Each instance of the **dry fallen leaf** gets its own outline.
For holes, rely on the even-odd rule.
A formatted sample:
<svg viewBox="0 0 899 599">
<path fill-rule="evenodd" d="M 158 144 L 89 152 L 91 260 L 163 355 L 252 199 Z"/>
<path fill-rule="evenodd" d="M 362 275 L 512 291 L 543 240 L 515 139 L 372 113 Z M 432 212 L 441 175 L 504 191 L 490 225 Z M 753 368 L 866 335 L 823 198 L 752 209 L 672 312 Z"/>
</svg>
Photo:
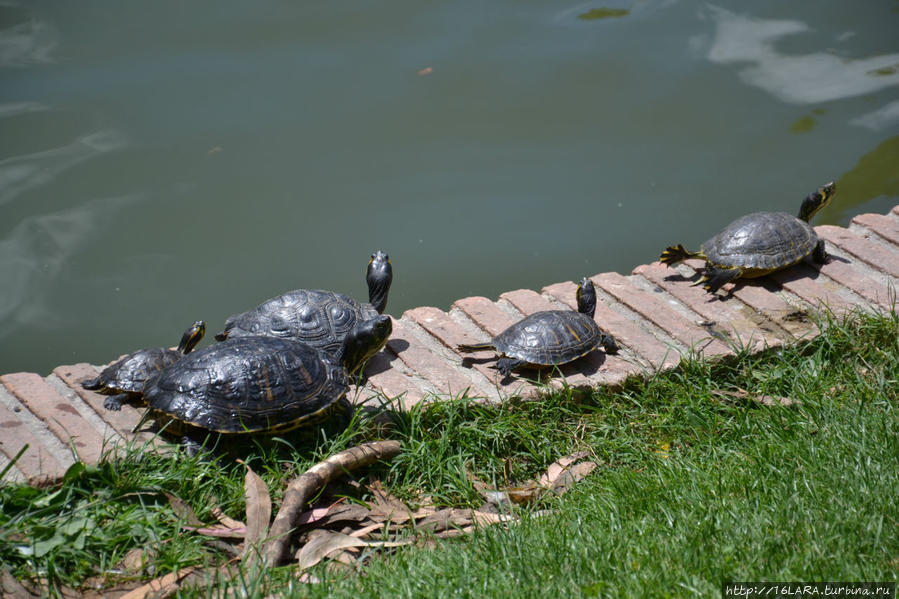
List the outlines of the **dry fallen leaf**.
<svg viewBox="0 0 899 599">
<path fill-rule="evenodd" d="M 447 508 L 438 511 L 433 514 L 426 517 L 416 524 L 416 529 L 434 532 L 439 532 L 453 528 L 463 528 L 472 524 L 471 514 L 471 510 L 463 510 Z"/>
<path fill-rule="evenodd" d="M 579 452 L 559 459 L 549 466 L 545 474 L 543 474 L 538 482 L 539 485 L 546 488 L 552 488 L 555 482 L 572 464 L 581 459 L 587 457 L 588 452 Z"/>
<path fill-rule="evenodd" d="M 183 525 L 182 529 L 191 531 L 206 536 L 226 538 L 233 538 L 244 539 L 246 536 L 246 527 L 242 525 L 237 528 L 232 528 L 217 524 L 218 525 L 196 527 L 192 526 Z"/>
<path fill-rule="evenodd" d="M 297 552 L 296 557 L 300 570 L 308 569 L 318 563 L 330 553 L 340 550 L 358 547 L 394 547 L 411 544 L 412 540 L 395 542 L 383 541 L 370 541 L 364 540 L 344 534 L 325 530 L 316 530 L 313 538 Z"/>
<path fill-rule="evenodd" d="M 358 538 L 363 538 L 373 531 L 383 529 L 383 524 L 379 523 L 375 523 L 364 527 L 349 533 L 350 536 Z"/>
<path fill-rule="evenodd" d="M 313 524 L 319 527 L 323 527 L 332 526 L 338 523 L 344 523 L 361 522 L 369 518 L 370 509 L 358 504 L 339 503 L 325 508 L 319 508 L 301 513 L 297 521 L 297 525 L 308 525 Z"/>
<path fill-rule="evenodd" d="M 121 596 L 119 599 L 143 599 L 151 595 L 155 599 L 161 599 L 169 596 L 177 591 L 182 580 L 199 568 L 197 566 L 191 566 L 153 580 Z"/>
<path fill-rule="evenodd" d="M 553 485 L 550 490 L 557 494 L 561 494 L 567 492 L 575 483 L 580 481 L 592 472 L 598 465 L 592 462 L 581 462 L 566 469 L 558 478 Z"/>
<path fill-rule="evenodd" d="M 412 519 L 412 510 L 404 503 L 384 489 L 380 481 L 376 480 L 367 486 L 372 495 L 369 516 L 372 520 L 377 521 L 406 522 Z"/>
<path fill-rule="evenodd" d="M 219 506 L 214 506 L 211 511 L 212 513 L 217 519 L 220 524 L 226 527 L 235 529 L 240 528 L 245 528 L 247 524 L 233 519 L 226 515 Z"/>
<path fill-rule="evenodd" d="M 9 572 L 5 566 L 0 567 L 0 596 L 4 597 L 8 597 L 12 599 L 30 599 L 40 595 L 31 593 L 28 589 Z"/>
<path fill-rule="evenodd" d="M 133 573 L 141 573 L 152 561 L 154 554 L 152 548 L 148 550 L 141 548 L 134 548 L 126 553 L 126 554 L 120 562 L 118 567 L 126 571 Z"/>
<path fill-rule="evenodd" d="M 200 527 L 205 524 L 198 518 L 193 510 L 185 501 L 174 495 L 167 492 L 162 492 L 166 496 L 172 509 L 178 518 L 186 521 L 189 526 Z"/>
<path fill-rule="evenodd" d="M 247 520 L 244 554 L 251 550 L 252 546 L 257 546 L 265 537 L 270 523 L 272 508 L 270 495 L 266 483 L 246 464 L 247 470 L 245 476 L 245 487 L 244 491 L 246 503 Z"/>
</svg>

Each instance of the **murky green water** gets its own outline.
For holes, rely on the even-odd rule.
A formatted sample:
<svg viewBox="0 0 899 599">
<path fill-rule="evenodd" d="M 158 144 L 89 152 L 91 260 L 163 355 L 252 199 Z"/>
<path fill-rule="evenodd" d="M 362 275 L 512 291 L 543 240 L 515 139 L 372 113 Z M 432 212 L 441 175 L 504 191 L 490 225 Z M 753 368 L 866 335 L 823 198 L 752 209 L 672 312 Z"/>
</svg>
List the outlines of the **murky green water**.
<svg viewBox="0 0 899 599">
<path fill-rule="evenodd" d="M 671 1 L 543 2 L 520 0 L 433 2 L 169 2 L 4 0 L 0 9 L 0 370 L 48 371 L 58 363 L 103 362 L 138 347 L 176 343 L 185 326 L 203 317 L 215 333 L 227 316 L 290 288 L 319 286 L 365 297 L 364 267 L 372 250 L 388 250 L 397 275 L 387 310 L 396 316 L 417 305 L 447 306 L 456 298 L 547 284 L 651 261 L 670 242 L 696 245 L 739 214 L 761 209 L 796 210 L 803 195 L 832 178 L 841 184 L 835 203 L 815 221 L 844 224 L 859 211 L 883 212 L 899 202 L 899 6 L 897 0 L 696 3 Z"/>
</svg>

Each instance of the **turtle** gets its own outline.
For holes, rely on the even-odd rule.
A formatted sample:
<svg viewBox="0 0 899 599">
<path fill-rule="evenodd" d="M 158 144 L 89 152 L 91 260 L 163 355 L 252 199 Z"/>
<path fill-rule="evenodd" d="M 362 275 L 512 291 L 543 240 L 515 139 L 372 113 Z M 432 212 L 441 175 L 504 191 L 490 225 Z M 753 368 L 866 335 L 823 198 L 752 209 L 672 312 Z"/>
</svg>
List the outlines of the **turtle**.
<svg viewBox="0 0 899 599">
<path fill-rule="evenodd" d="M 515 323 L 486 343 L 457 345 L 457 351 L 468 352 L 493 349 L 501 355 L 495 365 L 506 378 L 514 369 L 526 366 L 539 367 L 558 366 L 575 360 L 602 346 L 607 354 L 616 354 L 618 349 L 613 337 L 600 329 L 593 317 L 596 305 L 596 294 L 592 281 L 584 277 L 577 288 L 576 294 L 578 310 L 552 310 L 536 312 Z"/>
<path fill-rule="evenodd" d="M 387 254 L 379 250 L 371 255 L 366 276 L 369 292 L 369 302 L 361 304 L 347 295 L 330 291 L 301 289 L 290 291 L 269 299 L 251 310 L 229 317 L 222 332 L 214 336 L 218 341 L 245 336 L 267 336 L 298 340 L 335 354 L 340 350 L 344 337 L 360 321 L 375 319 L 384 312 L 393 275 L 391 263 Z M 372 347 L 370 357 L 383 347 L 383 342 L 380 346 Z"/>
<path fill-rule="evenodd" d="M 827 260 L 824 240 L 820 238 L 809 223 L 812 217 L 832 200 L 836 189 L 834 182 L 829 182 L 804 198 L 797 217 L 784 212 L 757 212 L 738 218 L 713 237 L 701 245 L 701 249 L 696 252 L 688 251 L 680 244 L 666 248 L 660 256 L 660 262 L 672 266 L 688 258 L 700 258 L 706 261 L 703 276 L 695 283 L 713 294 L 727 282 L 740 278 L 753 278 L 762 276 L 798 263 L 810 255 L 816 263 L 825 264 Z"/>
<path fill-rule="evenodd" d="M 147 384 L 142 397 L 149 408 L 147 414 L 155 416 L 158 422 L 165 423 L 167 432 L 182 434 L 182 442 L 187 446 L 196 432 L 216 432 L 231 435 L 286 432 L 318 420 L 347 393 L 349 386 L 348 372 L 355 370 L 373 346 L 382 344 L 391 333 L 392 322 L 389 316 L 379 315 L 374 318 L 359 322 L 345 337 L 341 348 L 336 354 L 296 340 L 267 336 L 240 336 L 209 346 L 189 355 L 165 369 Z"/>
<path fill-rule="evenodd" d="M 141 395 L 148 380 L 170 365 L 176 362 L 191 351 L 202 339 L 205 333 L 205 322 L 198 319 L 184 333 L 176 350 L 161 347 L 141 349 L 131 353 L 105 368 L 97 377 L 81 381 L 81 387 L 110 395 L 104 401 L 103 407 L 108 410 L 117 411 L 121 409 L 122 402 Z"/>
</svg>

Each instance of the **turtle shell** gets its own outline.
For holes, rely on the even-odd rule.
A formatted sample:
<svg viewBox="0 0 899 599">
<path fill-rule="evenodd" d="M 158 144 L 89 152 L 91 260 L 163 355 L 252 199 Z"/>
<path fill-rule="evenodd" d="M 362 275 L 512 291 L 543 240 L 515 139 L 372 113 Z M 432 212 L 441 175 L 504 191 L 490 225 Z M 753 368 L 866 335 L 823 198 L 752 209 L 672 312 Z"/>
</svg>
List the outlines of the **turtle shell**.
<svg viewBox="0 0 899 599">
<path fill-rule="evenodd" d="M 176 421 L 211 431 L 226 433 L 280 432 L 293 429 L 315 418 L 345 395 L 349 387 L 344 368 L 334 362 L 321 351 L 307 344 L 273 337 L 238 337 L 208 347 L 185 356 L 148 383 L 143 397 L 151 409 L 164 413 Z"/>
<path fill-rule="evenodd" d="M 160 373 L 163 369 L 183 358 L 182 354 L 175 350 L 160 347 L 137 350 L 105 368 L 100 374 L 98 380 L 102 389 L 109 391 L 116 391 L 134 393 L 141 393 L 149 380 Z"/>
<path fill-rule="evenodd" d="M 767 271 L 778 269 L 797 263 L 813 252 L 818 243 L 819 239 L 810 224 L 789 214 L 781 212 L 758 212 L 741 217 L 734 221 L 714 237 L 702 244 L 701 248 L 708 262 L 713 265 Z"/>
<path fill-rule="evenodd" d="M 524 361 L 530 364 L 544 366 L 565 364 L 587 354 L 600 346 L 604 335 L 592 317 L 578 312 L 563 310 L 535 312 L 509 327 L 494 338 L 493 343 L 497 351 L 509 357 Z"/>
<path fill-rule="evenodd" d="M 336 354 L 347 334 L 359 320 L 367 320 L 379 314 L 370 304 L 360 304 L 347 295 L 323 290 L 295 290 L 267 300 L 252 310 L 229 317 L 226 321 L 223 335 L 228 338 L 251 336 L 267 336 L 298 340 L 320 349 Z"/>
</svg>

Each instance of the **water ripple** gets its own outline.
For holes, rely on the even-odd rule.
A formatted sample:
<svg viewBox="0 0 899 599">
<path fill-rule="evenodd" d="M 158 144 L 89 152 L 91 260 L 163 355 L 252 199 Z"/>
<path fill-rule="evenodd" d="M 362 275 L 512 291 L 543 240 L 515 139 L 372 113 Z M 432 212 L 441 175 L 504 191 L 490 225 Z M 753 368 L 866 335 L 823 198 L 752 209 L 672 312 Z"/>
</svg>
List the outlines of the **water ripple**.
<svg viewBox="0 0 899 599">
<path fill-rule="evenodd" d="M 7 28 L 0 31 L 0 67 L 20 67 L 32 64 L 45 64 L 55 62 L 52 54 L 58 44 L 58 33 L 52 26 L 44 22 L 32 21 L 26 21 Z"/>
<path fill-rule="evenodd" d="M 121 149 L 127 145 L 125 137 L 114 130 L 102 130 L 80 136 L 67 145 L 26 155 L 16 156 L 0 161 L 0 206 L 11 202 L 26 191 L 46 184 L 52 181 L 62 173 L 78 164 L 101 154 Z"/>
<path fill-rule="evenodd" d="M 56 279 L 71 257 L 86 240 L 99 233 L 122 208 L 140 200 L 139 195 L 93 199 L 73 208 L 45 214 L 30 216 L 15 226 L 7 236 L 0 240 L 0 279 L 4 282 L 0 290 L 0 339 L 22 324 L 39 322 L 44 326 L 59 324 L 60 316 L 47 307 L 46 299 L 48 295 L 46 287 Z"/>
<path fill-rule="evenodd" d="M 888 54 L 858 59 L 848 59 L 824 52 L 817 52 L 801 55 L 789 55 L 778 52 L 774 46 L 780 38 L 809 30 L 808 26 L 800 21 L 786 20 L 765 20 L 738 15 L 718 7 L 708 6 L 716 28 L 707 56 L 711 62 L 722 64 L 748 62 L 753 64 L 740 70 L 738 75 L 747 84 L 761 88 L 788 103 L 811 104 L 867 94 L 899 83 L 899 53 Z"/>
</svg>

